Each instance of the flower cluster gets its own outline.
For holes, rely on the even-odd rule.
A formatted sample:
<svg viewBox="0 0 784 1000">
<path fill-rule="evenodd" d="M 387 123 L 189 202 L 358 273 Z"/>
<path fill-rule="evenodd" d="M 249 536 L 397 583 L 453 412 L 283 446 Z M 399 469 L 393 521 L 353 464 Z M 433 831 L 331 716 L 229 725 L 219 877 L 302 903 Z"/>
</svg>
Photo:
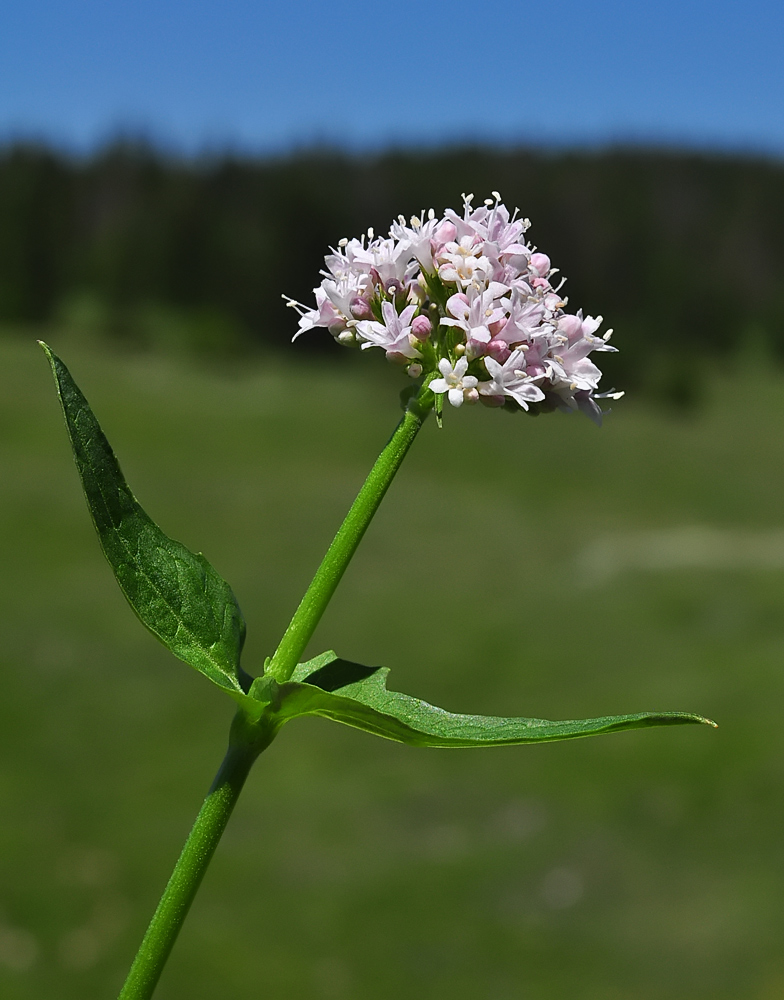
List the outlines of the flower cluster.
<svg viewBox="0 0 784 1000">
<path fill-rule="evenodd" d="M 300 313 L 298 336 L 315 327 L 325 327 L 342 345 L 383 348 L 388 359 L 403 365 L 414 379 L 424 376 L 434 394 L 445 394 L 452 406 L 474 403 L 528 410 L 581 409 L 599 423 L 602 415 L 596 399 L 623 395 L 597 392 L 601 371 L 587 356 L 593 351 L 615 351 L 608 343 L 612 330 L 598 337 L 601 318 L 583 317 L 582 312 L 569 313 L 549 258 L 524 241 L 529 221 L 510 214 L 497 193 L 475 209 L 472 195 L 465 196 L 462 216 L 448 208 L 441 219 L 432 210 L 407 222 L 401 215 L 385 239 L 370 231 L 360 239 L 344 240 L 325 259 L 326 265 L 313 310 L 289 298 L 288 303 Z"/>
</svg>

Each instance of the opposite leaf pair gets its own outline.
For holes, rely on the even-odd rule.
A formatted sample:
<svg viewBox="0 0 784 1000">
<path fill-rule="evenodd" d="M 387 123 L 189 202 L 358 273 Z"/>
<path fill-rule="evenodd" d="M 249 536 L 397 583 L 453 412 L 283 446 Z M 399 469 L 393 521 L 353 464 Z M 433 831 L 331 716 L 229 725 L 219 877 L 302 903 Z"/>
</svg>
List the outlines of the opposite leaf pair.
<svg viewBox="0 0 784 1000">
<path fill-rule="evenodd" d="M 363 666 L 340 659 L 331 651 L 297 667 L 288 682 L 253 680 L 239 665 L 245 637 L 245 623 L 233 591 L 204 557 L 165 535 L 143 510 L 126 483 L 115 456 L 92 411 L 64 364 L 47 346 L 42 344 L 51 364 L 85 495 L 103 550 L 130 605 L 145 626 L 176 656 L 192 666 L 235 699 L 241 712 L 253 723 L 263 720 L 273 733 L 288 720 L 303 715 L 319 715 L 383 737 L 415 746 L 468 747 L 552 741 L 651 726 L 710 722 L 691 713 L 644 713 L 565 722 L 453 714 L 406 695 L 386 690 L 387 669 Z"/>
</svg>

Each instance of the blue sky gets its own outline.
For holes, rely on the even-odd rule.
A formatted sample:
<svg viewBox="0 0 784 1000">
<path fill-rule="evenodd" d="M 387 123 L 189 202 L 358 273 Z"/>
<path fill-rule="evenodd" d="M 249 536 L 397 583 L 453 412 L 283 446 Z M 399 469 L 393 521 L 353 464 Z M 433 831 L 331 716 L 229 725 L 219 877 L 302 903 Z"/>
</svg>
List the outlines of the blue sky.
<svg viewBox="0 0 784 1000">
<path fill-rule="evenodd" d="M 141 0 L 119 3 L 108 0 L 7 0 L 0 15 L 0 141 L 16 137 L 40 138 L 84 152 L 122 132 L 150 136 L 165 146 L 188 152 L 226 147 L 254 152 L 278 152 L 315 143 L 330 143 L 357 149 L 475 140 L 506 144 L 587 145 L 635 142 L 784 154 L 784 2 L 769 0 L 632 3 L 613 0 L 514 3 L 507 0 L 378 3 L 374 0 L 290 0 L 286 3 L 240 0 Z"/>
</svg>

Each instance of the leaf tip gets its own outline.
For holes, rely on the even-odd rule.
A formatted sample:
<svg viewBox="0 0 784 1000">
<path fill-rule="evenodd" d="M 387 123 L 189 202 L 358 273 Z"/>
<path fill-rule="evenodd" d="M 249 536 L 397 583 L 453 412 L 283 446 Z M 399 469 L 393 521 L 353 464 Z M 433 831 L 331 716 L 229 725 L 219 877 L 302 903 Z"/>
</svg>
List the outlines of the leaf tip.
<svg viewBox="0 0 784 1000">
<path fill-rule="evenodd" d="M 41 347 L 47 358 L 51 366 L 53 373 L 57 376 L 57 363 L 63 364 L 47 343 L 42 340 L 37 340 L 38 345 Z"/>
<path fill-rule="evenodd" d="M 717 730 L 718 725 L 715 721 L 697 714 L 689 714 L 685 716 L 686 721 L 696 724 L 706 725 Z"/>
</svg>

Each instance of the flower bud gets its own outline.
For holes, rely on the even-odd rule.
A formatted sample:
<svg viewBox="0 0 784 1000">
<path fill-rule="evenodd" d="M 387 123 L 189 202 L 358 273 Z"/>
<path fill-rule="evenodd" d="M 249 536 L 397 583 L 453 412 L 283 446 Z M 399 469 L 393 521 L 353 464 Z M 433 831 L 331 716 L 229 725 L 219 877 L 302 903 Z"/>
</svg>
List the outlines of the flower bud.
<svg viewBox="0 0 784 1000">
<path fill-rule="evenodd" d="M 373 319 L 373 313 L 368 301 L 360 296 L 351 299 L 350 306 L 351 315 L 354 319 L 361 320 L 369 320 Z"/>
<path fill-rule="evenodd" d="M 414 337 L 419 340 L 426 340 L 430 335 L 432 331 L 432 325 L 430 319 L 424 315 L 418 315 L 413 320 L 411 330 Z"/>
<path fill-rule="evenodd" d="M 355 337 L 351 330 L 343 330 L 342 332 L 338 333 L 335 339 L 340 343 L 344 345 L 352 345 L 355 341 Z"/>
<path fill-rule="evenodd" d="M 409 365 L 407 374 L 411 377 L 415 379 L 420 377 L 422 373 L 423 369 L 421 364 L 415 362 Z"/>
<path fill-rule="evenodd" d="M 487 345 L 487 353 L 500 363 L 505 362 L 511 353 L 509 348 L 505 341 L 493 339 Z"/>
<path fill-rule="evenodd" d="M 549 257 L 545 254 L 537 252 L 531 255 L 530 262 L 531 267 L 539 277 L 543 277 L 547 275 L 551 268 L 551 262 Z"/>
<path fill-rule="evenodd" d="M 475 388 L 470 388 L 463 391 L 464 402 L 468 404 L 474 404 L 479 401 L 480 396 L 478 390 Z"/>
</svg>

